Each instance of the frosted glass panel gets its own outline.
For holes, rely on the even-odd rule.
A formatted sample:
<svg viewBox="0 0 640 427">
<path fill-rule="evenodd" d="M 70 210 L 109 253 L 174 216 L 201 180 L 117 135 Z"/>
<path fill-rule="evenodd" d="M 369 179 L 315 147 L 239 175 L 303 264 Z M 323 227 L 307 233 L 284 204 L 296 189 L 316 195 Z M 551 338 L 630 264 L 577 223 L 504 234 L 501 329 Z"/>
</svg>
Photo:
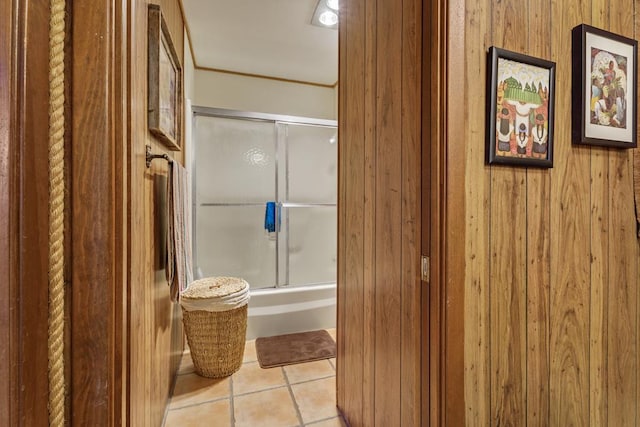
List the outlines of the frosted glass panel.
<svg viewBox="0 0 640 427">
<path fill-rule="evenodd" d="M 289 263 L 289 285 L 298 285 L 335 282 L 336 278 L 337 222 L 337 213 L 335 207 L 313 207 L 311 208 L 288 208 L 284 214 L 288 214 L 288 240 Z"/>
<path fill-rule="evenodd" d="M 276 132 L 273 123 L 209 117 L 195 117 L 195 151 L 196 199 L 198 203 L 209 203 L 213 202 L 236 203 L 264 202 L 275 198 L 275 184 Z"/>
<path fill-rule="evenodd" d="M 227 276 L 242 277 L 250 284 L 251 288 L 274 287 L 276 280 L 275 272 L 276 262 L 276 240 L 264 231 L 264 221 L 265 209 L 260 206 L 207 206 L 196 208 L 196 263 L 204 277 L 213 276 Z"/>
<path fill-rule="evenodd" d="M 287 125 L 286 146 L 288 153 L 286 161 L 288 191 L 283 192 L 288 195 L 287 201 L 299 203 L 335 203 L 337 198 L 337 129 L 324 127 L 299 125 Z"/>
</svg>

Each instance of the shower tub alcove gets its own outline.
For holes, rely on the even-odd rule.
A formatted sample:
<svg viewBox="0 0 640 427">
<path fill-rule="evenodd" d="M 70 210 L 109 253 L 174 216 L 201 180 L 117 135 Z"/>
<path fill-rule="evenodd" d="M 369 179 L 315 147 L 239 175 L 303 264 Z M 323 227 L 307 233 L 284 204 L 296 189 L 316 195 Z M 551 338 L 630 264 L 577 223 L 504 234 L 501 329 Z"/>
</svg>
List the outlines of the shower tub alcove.
<svg viewBox="0 0 640 427">
<path fill-rule="evenodd" d="M 335 121 L 194 107 L 193 128 L 194 153 L 193 160 L 194 263 L 197 277 L 218 276 L 241 276 L 252 286 L 246 339 L 310 330 L 335 327 L 336 316 L 337 160 L 337 130 Z"/>
</svg>

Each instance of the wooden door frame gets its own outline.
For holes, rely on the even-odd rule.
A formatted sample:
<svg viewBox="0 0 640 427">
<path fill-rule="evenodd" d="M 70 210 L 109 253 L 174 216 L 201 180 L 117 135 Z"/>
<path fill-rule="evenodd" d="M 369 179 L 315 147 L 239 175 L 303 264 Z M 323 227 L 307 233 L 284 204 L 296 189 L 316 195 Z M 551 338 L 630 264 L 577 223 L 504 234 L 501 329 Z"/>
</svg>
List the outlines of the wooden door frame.
<svg viewBox="0 0 640 427">
<path fill-rule="evenodd" d="M 73 291 L 71 310 L 71 365 L 70 400 L 72 425 L 127 425 L 128 255 L 128 194 L 127 189 L 129 162 L 127 139 L 127 19 L 128 1 L 95 0 L 90 7 L 80 1 L 72 4 L 71 51 L 71 95 L 69 101 L 72 117 L 68 127 L 71 133 L 71 169 L 70 173 L 71 221 L 70 229 L 72 258 L 70 275 Z"/>
<path fill-rule="evenodd" d="M 11 0 L 3 2 L 0 8 L 3 24 L 0 28 L 0 79 L 0 198 L 0 337 L 5 344 L 0 352 L 5 362 L 0 369 L 5 380 L 0 388 L 0 417 L 10 425 L 46 425 L 48 418 L 47 402 L 48 398 L 47 322 L 48 312 L 48 166 L 48 56 L 49 1 L 45 0 Z"/>
<path fill-rule="evenodd" d="M 65 150 L 67 154 L 67 197 L 65 234 L 67 301 L 65 350 L 67 386 L 67 418 L 70 425 L 119 425 L 126 422 L 126 320 L 125 316 L 126 290 L 126 176 L 124 103 L 126 88 L 123 84 L 127 1 L 111 2 L 102 0 L 88 6 L 68 3 L 66 49 L 66 103 Z M 0 3 L 0 141 L 0 341 L 8 344 L 0 347 L 2 360 L 0 390 L 0 418 L 10 425 L 48 425 L 48 350 L 48 184 L 49 0 L 11 0 Z"/>
<path fill-rule="evenodd" d="M 17 400 L 17 356 L 14 331 L 16 317 L 14 307 L 16 300 L 14 293 L 15 285 L 13 270 L 16 255 L 15 251 L 17 233 L 14 213 L 16 206 L 13 166 L 16 151 L 14 123 L 16 115 L 13 102 L 15 90 L 15 60 L 14 48 L 16 41 L 15 1 L 5 1 L 0 3 L 0 342 L 7 344 L 0 346 L 0 360 L 4 361 L 0 367 L 0 378 L 6 379 L 0 382 L 0 419 L 7 421 L 8 425 L 17 425 L 14 405 Z"/>
<path fill-rule="evenodd" d="M 430 258 L 430 277 L 422 296 L 422 318 L 423 330 L 422 355 L 422 426 L 465 426 L 464 377 L 464 220 L 457 219 L 464 210 L 464 154 L 448 147 L 448 142 L 462 137 L 456 123 L 448 119 L 460 113 L 459 106 L 449 100 L 448 96 L 456 90 L 455 83 L 449 77 L 449 69 L 462 69 L 464 62 L 464 1 L 428 0 L 423 3 L 423 27 L 422 178 L 422 253 Z"/>
</svg>

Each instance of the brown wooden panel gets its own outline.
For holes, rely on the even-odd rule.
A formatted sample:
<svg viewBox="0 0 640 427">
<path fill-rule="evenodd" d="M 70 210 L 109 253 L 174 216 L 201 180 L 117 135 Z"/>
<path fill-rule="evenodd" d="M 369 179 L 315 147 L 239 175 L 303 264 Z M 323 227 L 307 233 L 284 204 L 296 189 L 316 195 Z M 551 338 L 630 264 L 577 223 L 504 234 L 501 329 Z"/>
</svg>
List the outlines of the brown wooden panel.
<svg viewBox="0 0 640 427">
<path fill-rule="evenodd" d="M 593 182 L 600 185 L 593 185 L 591 197 L 592 201 L 592 231 L 591 312 L 590 385 L 591 389 L 590 396 L 591 423 L 597 425 L 606 425 L 608 416 L 607 393 L 607 380 L 608 312 L 608 300 L 610 279 L 608 258 L 610 250 L 609 218 L 610 214 L 610 156 L 608 150 L 594 148 L 591 152 L 591 174 Z M 611 5 L 601 0 L 592 0 L 592 20 L 591 24 L 600 28 L 609 28 Z"/>
<path fill-rule="evenodd" d="M 13 28 L 18 26 L 13 17 L 13 2 L 5 1 L 0 4 L 0 342 L 5 343 L 0 349 L 0 360 L 5 361 L 0 368 L 0 378 L 5 378 L 0 385 L 0 419 L 5 420 L 10 426 L 18 423 L 14 417 L 15 386 L 17 377 L 16 354 L 16 344 L 12 339 L 16 334 L 17 326 L 13 308 L 15 291 L 15 283 L 11 271 L 16 259 L 15 242 L 17 235 L 15 228 L 15 213 L 16 209 L 14 183 L 12 175 L 16 147 L 13 141 L 11 124 L 15 119 L 12 98 L 12 90 L 14 90 L 14 65 L 12 43 L 14 39 Z"/>
<path fill-rule="evenodd" d="M 122 368 L 123 322 L 121 309 L 117 306 L 123 303 L 125 255 L 115 249 L 124 247 L 123 237 L 125 213 L 123 199 L 125 192 L 121 165 L 114 161 L 120 157 L 125 145 L 124 109 L 123 51 L 113 48 L 126 32 L 119 7 L 109 2 L 96 2 L 89 8 L 74 5 L 72 34 L 92 35 L 88 37 L 73 37 L 74 60 L 72 64 L 74 81 L 70 102 L 74 113 L 71 125 L 72 138 L 71 181 L 72 219 L 71 223 L 72 253 L 71 279 L 73 284 L 71 339 L 73 344 L 71 352 L 72 381 L 71 386 L 71 425 L 112 425 L 119 422 L 122 411 Z"/>
<path fill-rule="evenodd" d="M 432 173 L 439 169 L 432 166 L 432 158 L 436 158 L 432 152 L 436 141 L 440 140 L 442 136 L 438 133 L 437 120 L 431 116 L 433 99 L 439 99 L 437 80 L 431 78 L 432 68 L 439 69 L 440 62 L 434 53 L 438 51 L 440 40 L 439 27 L 432 24 L 434 18 L 438 22 L 438 10 L 439 6 L 437 2 L 423 5 L 422 16 L 423 21 L 422 42 L 422 78 L 423 84 L 421 89 L 422 103 L 422 128 L 431 130 L 421 134 L 421 158 L 423 167 L 421 178 L 422 182 L 421 201 L 421 222 L 423 226 L 421 231 L 421 253 L 430 258 L 431 277 L 439 275 L 439 269 L 435 267 L 439 261 L 432 256 L 437 252 L 431 250 L 431 222 L 439 217 L 431 212 L 434 205 L 431 199 L 435 192 L 430 185 Z M 434 425 L 431 420 L 432 412 L 434 416 L 440 411 L 431 411 L 431 379 L 430 374 L 432 360 L 430 356 L 431 337 L 438 334 L 432 334 L 430 318 L 431 314 L 438 311 L 432 308 L 430 296 L 432 288 L 429 282 L 422 284 L 423 288 L 420 296 L 422 337 L 421 346 L 421 367 L 420 384 L 421 396 L 420 400 L 422 425 L 426 427 Z"/>
<path fill-rule="evenodd" d="M 145 257 L 148 250 L 143 242 L 148 242 L 145 232 L 145 217 L 143 213 L 144 199 L 144 187 L 141 182 L 146 172 L 144 161 L 144 143 L 147 137 L 146 124 L 146 62 L 134 68 L 132 61 L 130 79 L 129 126 L 131 130 L 128 165 L 130 218 L 128 225 L 130 262 L 129 281 L 129 305 L 136 310 L 129 310 L 129 409 L 129 422 L 133 425 L 150 426 L 150 407 L 145 396 L 150 396 L 150 371 L 148 367 L 148 350 L 150 346 L 150 336 L 146 322 L 150 308 L 145 297 L 145 290 L 150 288 L 149 275 L 144 266 L 149 264 Z M 130 51 L 129 58 L 146 58 L 147 9 L 146 1 L 136 1 L 131 3 L 131 18 L 132 34 L 138 34 L 129 40 Z"/>
<path fill-rule="evenodd" d="M 570 145 L 571 138 L 570 125 L 571 121 L 570 98 L 571 67 L 569 61 L 557 61 L 556 92 L 555 138 L 555 163 L 551 175 L 553 185 L 551 189 L 551 222 L 552 226 L 550 248 L 552 254 L 551 265 L 552 285 L 551 289 L 550 358 L 551 363 L 550 386 L 550 425 L 559 426 L 571 424 L 586 426 L 589 412 L 589 358 L 589 330 L 590 220 L 590 207 L 589 203 L 590 183 L 585 177 L 589 175 L 589 149 Z M 568 40 L 562 35 L 567 33 L 576 25 L 585 21 L 590 13 L 590 2 L 584 1 L 569 4 L 553 2 L 551 12 L 553 19 L 551 46 L 552 53 L 566 51 Z"/>
<path fill-rule="evenodd" d="M 365 0 L 353 0 L 342 7 L 340 75 L 341 80 L 339 126 L 341 135 L 339 185 L 340 190 L 339 215 L 340 222 L 338 283 L 339 303 L 338 331 L 339 337 L 338 374 L 338 404 L 352 426 L 395 425 L 402 422 L 410 426 L 420 422 L 420 370 L 419 265 L 420 243 L 419 227 L 420 167 L 420 18 L 420 2 L 407 3 L 403 22 L 403 5 Z"/>
<path fill-rule="evenodd" d="M 347 390 L 346 375 L 348 371 L 345 361 L 344 343 L 347 329 L 343 319 L 345 318 L 345 287 L 346 287 L 344 262 L 346 258 L 345 243 L 346 230 L 345 225 L 346 216 L 345 207 L 346 199 L 345 197 L 347 186 L 344 176 L 346 159 L 344 152 L 345 144 L 338 144 L 338 159 L 337 182 L 338 187 L 337 212 L 337 298 L 336 341 L 337 348 L 336 367 L 336 405 L 342 414 L 346 412 L 345 401 Z M 343 23 L 340 27 L 338 35 L 339 39 L 339 45 L 344 47 L 339 51 L 339 81 L 346 82 L 346 65 L 349 58 L 345 55 L 346 39 L 350 20 L 342 18 Z M 346 85 L 338 89 L 338 111 L 342 113 L 338 118 L 338 141 L 346 141 L 348 137 L 345 120 L 346 116 Z M 349 11 L 350 3 L 345 3 L 340 10 L 341 16 L 345 16 Z"/>
<path fill-rule="evenodd" d="M 402 74 L 401 78 L 402 98 L 402 114 L 401 179 L 402 190 L 401 239 L 401 304 L 399 308 L 401 315 L 400 323 L 402 344 L 400 356 L 401 410 L 400 424 L 406 426 L 420 426 L 421 354 L 421 288 L 422 284 L 420 271 L 421 237 L 422 230 L 421 219 L 421 158 L 418 154 L 421 150 L 421 104 L 422 48 L 421 44 L 422 10 L 420 0 L 402 1 Z"/>
<path fill-rule="evenodd" d="M 553 170 L 527 170 L 525 180 L 519 171 L 492 168 L 492 182 L 484 186 L 485 168 L 478 159 L 483 147 L 483 88 L 466 83 L 461 101 L 465 112 L 465 137 L 449 136 L 449 140 L 464 141 L 466 174 L 458 161 L 449 172 L 447 184 L 463 175 L 467 177 L 464 212 L 467 223 L 465 285 L 467 293 L 465 329 L 467 349 L 465 364 L 467 425 L 488 425 L 485 408 L 491 407 L 502 423 L 549 425 L 624 425 L 637 423 L 637 402 L 632 402 L 638 390 L 638 248 L 634 233 L 629 152 L 571 145 L 570 125 L 571 65 L 567 35 L 574 26 L 584 22 L 630 36 L 637 2 L 589 0 L 578 2 L 555 2 L 548 0 L 529 0 L 525 3 L 464 0 L 466 21 L 461 25 L 455 3 L 448 17 L 454 39 L 464 29 L 465 45 L 451 41 L 450 49 L 464 46 L 465 82 L 484 75 L 483 65 L 487 16 L 492 18 L 493 45 L 557 61 L 555 156 Z M 483 353 L 483 320 L 490 316 L 493 325 L 491 336 L 491 353 Z M 491 400 L 482 390 L 482 369 L 490 366 L 493 378 Z M 527 210 L 503 206 L 501 194 L 506 192 Z M 516 255 L 516 262 L 497 264 L 494 257 Z M 506 280 L 526 289 L 525 295 L 506 287 Z M 450 86 L 449 101 L 454 104 L 460 86 Z M 520 223 L 526 217 L 526 233 L 519 235 L 514 223 Z M 484 231 L 491 230 L 491 249 L 485 246 Z M 482 279 L 491 271 L 491 288 L 482 286 Z M 522 378 L 511 375 L 519 365 Z M 449 70 L 459 70 L 459 63 L 450 63 Z M 488 212 L 486 199 L 493 200 Z M 446 255 L 455 258 L 456 250 Z M 508 412 L 517 418 L 505 417 Z"/>
<path fill-rule="evenodd" d="M 16 111 L 17 115 L 15 123 L 19 156 L 14 171 L 19 193 L 15 202 L 19 203 L 18 250 L 15 267 L 17 285 L 15 297 L 19 298 L 15 306 L 17 325 L 15 340 L 19 354 L 19 377 L 17 385 L 20 423 L 27 425 L 44 425 L 48 418 L 47 402 L 48 398 L 47 356 L 48 282 L 48 235 L 43 230 L 48 230 L 48 155 L 47 151 L 48 131 L 48 2 L 43 0 L 21 1 L 18 13 L 16 48 L 19 54 L 20 61 L 17 65 Z"/>
<path fill-rule="evenodd" d="M 376 270 L 375 285 L 375 378 L 376 384 L 384 384 L 384 388 L 376 388 L 374 404 L 376 425 L 393 425 L 401 418 L 401 377 L 399 351 L 402 345 L 400 308 L 401 304 L 401 217 L 402 213 L 401 148 L 404 141 L 401 121 L 402 29 L 402 12 L 401 3 L 377 2 L 376 46 L 379 54 L 376 59 L 377 84 L 376 89 L 376 201 L 375 236 L 376 240 L 375 259 Z"/>
<path fill-rule="evenodd" d="M 440 400 L 441 422 L 447 426 L 465 426 L 464 373 L 464 343 L 465 265 L 467 261 L 463 247 L 466 243 L 466 226 L 464 218 L 459 212 L 465 212 L 465 182 L 466 166 L 465 152 L 459 149 L 455 142 L 465 141 L 465 129 L 460 124 L 459 118 L 464 117 L 465 94 L 454 75 L 443 76 L 446 93 L 442 106 L 447 109 L 443 125 L 446 140 L 439 142 L 444 144 L 441 162 L 442 171 L 438 181 L 432 185 L 445 185 L 440 196 L 443 200 L 441 214 L 441 226 L 446 228 L 442 233 L 444 240 L 441 244 L 443 273 L 439 280 L 443 289 L 438 302 L 441 312 L 436 325 L 440 325 L 442 337 L 432 348 L 432 354 L 437 352 L 441 360 L 440 377 L 442 396 L 433 397 Z M 465 32 L 457 30 L 464 27 L 465 17 L 465 2 L 445 2 L 446 14 L 450 20 L 446 27 L 448 44 L 446 51 L 446 70 L 465 70 Z M 432 307 L 436 304 L 432 298 Z"/>
<path fill-rule="evenodd" d="M 130 262 L 129 281 L 130 350 L 128 362 L 130 379 L 129 418 L 131 425 L 154 426 L 161 424 L 183 347 L 181 315 L 179 307 L 171 302 L 164 274 L 163 252 L 164 226 L 166 220 L 165 189 L 168 166 L 167 162 L 155 161 L 148 170 L 144 164 L 145 144 L 151 145 L 153 152 L 167 154 L 180 163 L 184 163 L 184 151 L 171 151 L 148 132 L 146 119 L 147 91 L 147 1 L 138 0 L 131 3 L 130 24 L 133 28 L 129 42 L 130 78 L 129 128 L 132 134 L 128 147 L 129 217 L 128 225 Z M 176 0 L 164 0 L 155 2 L 161 5 L 161 9 L 171 33 L 172 40 L 182 62 L 182 17 Z"/>
<path fill-rule="evenodd" d="M 344 182 L 343 197 L 345 233 L 344 240 L 345 271 L 342 285 L 344 290 L 343 297 L 346 305 L 342 324 L 346 332 L 343 357 L 346 368 L 344 381 L 346 389 L 344 396 L 344 409 L 347 416 L 355 421 L 362 419 L 362 408 L 364 388 L 363 362 L 365 357 L 363 340 L 365 328 L 363 321 L 365 308 L 363 275 L 364 271 L 364 260 L 362 255 L 364 250 L 364 189 L 365 183 L 364 154 L 364 82 L 359 71 L 364 68 L 365 26 L 365 1 L 352 1 L 347 7 L 347 43 L 344 50 L 347 61 L 342 65 L 345 69 L 345 86 L 343 96 L 345 100 L 345 115 L 341 125 L 344 129 L 344 135 L 349 144 L 343 145 L 344 169 L 341 178 Z"/>
<path fill-rule="evenodd" d="M 638 368 L 638 355 L 636 351 L 638 336 L 638 325 L 635 321 L 638 315 L 637 294 L 638 268 L 638 244 L 633 231 L 635 227 L 635 212 L 633 202 L 633 185 L 632 152 L 615 150 L 609 155 L 609 184 L 610 190 L 609 207 L 610 213 L 609 218 L 610 252 L 607 258 L 609 265 L 609 280 L 607 340 L 608 416 L 608 425 L 631 426 L 637 424 L 638 399 L 634 397 L 637 379 L 634 374 Z M 634 0 L 620 0 L 610 5 L 610 31 L 632 38 L 633 15 L 628 12 L 634 9 Z M 627 257 L 621 254 L 636 255 Z"/>
<path fill-rule="evenodd" d="M 364 250 L 363 254 L 364 272 L 364 324 L 363 353 L 365 357 L 363 363 L 363 397 L 362 408 L 363 412 L 362 421 L 363 426 L 375 425 L 375 397 L 377 380 L 375 374 L 375 330 L 371 326 L 375 324 L 376 272 L 375 252 L 377 243 L 375 231 L 377 198 L 376 193 L 377 125 L 376 120 L 377 114 L 376 97 L 377 71 L 375 66 L 378 54 L 377 47 L 375 40 L 377 16 L 376 0 L 366 0 L 364 4 L 365 33 L 364 68 L 364 145 L 364 173 L 365 183 L 363 204 L 364 208 Z"/>
<path fill-rule="evenodd" d="M 524 425 L 526 418 L 526 289 L 527 285 L 526 252 L 526 234 L 527 230 L 526 205 L 527 187 L 525 171 L 521 168 L 491 167 L 490 223 L 490 272 L 491 294 L 490 316 L 491 332 L 491 425 Z M 527 28 L 528 18 L 526 9 L 519 0 L 501 2 L 492 6 L 493 44 L 518 52 L 525 52 L 527 45 L 527 33 L 519 30 Z"/>
<path fill-rule="evenodd" d="M 485 167 L 485 102 L 486 90 L 484 84 L 466 84 L 464 97 L 467 101 L 462 114 L 466 118 L 463 138 L 467 142 L 466 156 L 465 196 L 469 203 L 465 214 L 466 240 L 465 250 L 466 271 L 471 279 L 465 288 L 465 366 L 465 383 L 466 419 L 469 426 L 486 426 L 490 418 L 489 335 L 490 331 L 489 316 L 489 261 L 485 255 L 489 252 L 489 229 L 486 225 L 489 220 L 489 207 L 490 182 L 489 168 Z M 466 1 L 465 30 L 466 55 L 465 74 L 467 80 L 472 76 L 486 76 L 486 54 L 489 42 L 491 23 L 490 5 L 486 0 Z"/>
<path fill-rule="evenodd" d="M 527 280 L 526 312 L 527 324 L 527 367 L 526 371 L 527 425 L 544 427 L 548 425 L 549 415 L 549 323 L 550 313 L 549 296 L 551 281 L 549 266 L 550 258 L 550 250 L 549 246 L 551 230 L 550 215 L 551 208 L 550 199 L 551 182 L 548 170 L 529 169 L 527 173 Z M 528 53 L 534 56 L 547 59 L 551 56 L 550 47 L 551 21 L 549 0 L 529 0 L 528 8 L 530 17 L 528 29 Z"/>
<path fill-rule="evenodd" d="M 591 186 L 591 269 L 589 363 L 590 409 L 590 425 L 607 425 L 607 383 L 608 309 L 608 300 L 610 279 L 608 258 L 610 253 L 609 214 L 610 183 L 609 170 L 609 150 L 594 148 L 591 152 L 591 172 L 592 182 L 597 184 Z M 591 0 L 591 7 L 592 25 L 602 28 L 608 28 L 610 4 L 602 0 Z"/>
</svg>

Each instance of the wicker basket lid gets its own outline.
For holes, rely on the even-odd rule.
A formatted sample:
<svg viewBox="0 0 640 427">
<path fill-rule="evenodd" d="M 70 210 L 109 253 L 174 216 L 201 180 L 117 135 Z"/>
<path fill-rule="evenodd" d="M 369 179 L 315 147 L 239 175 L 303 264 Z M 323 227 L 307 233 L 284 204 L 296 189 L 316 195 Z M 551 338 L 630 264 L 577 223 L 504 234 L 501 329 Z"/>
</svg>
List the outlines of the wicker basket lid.
<svg viewBox="0 0 640 427">
<path fill-rule="evenodd" d="M 219 298 L 234 294 L 237 294 L 243 291 L 248 292 L 249 285 L 244 279 L 236 277 L 210 277 L 197 280 L 191 283 L 185 291 L 181 294 L 181 298 L 190 299 L 204 299 Z"/>
</svg>

